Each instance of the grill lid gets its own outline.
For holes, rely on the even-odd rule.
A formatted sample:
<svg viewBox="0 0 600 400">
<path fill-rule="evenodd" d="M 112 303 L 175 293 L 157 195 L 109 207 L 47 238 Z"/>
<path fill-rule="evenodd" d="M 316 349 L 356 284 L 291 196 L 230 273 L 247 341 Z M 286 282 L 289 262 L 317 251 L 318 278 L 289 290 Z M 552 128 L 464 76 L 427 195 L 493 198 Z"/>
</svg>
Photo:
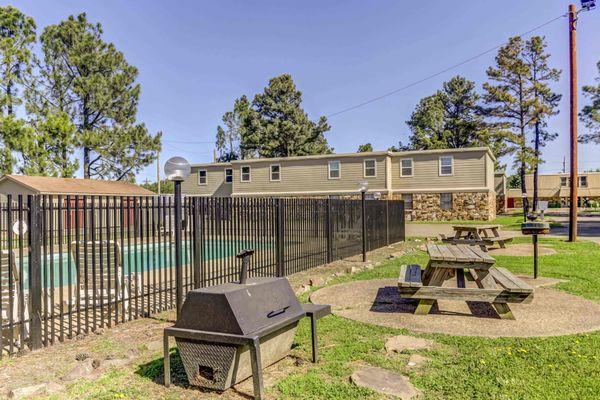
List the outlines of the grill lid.
<svg viewBox="0 0 600 400">
<path fill-rule="evenodd" d="M 286 278 L 248 278 L 245 284 L 231 283 L 193 290 L 188 293 L 175 326 L 177 328 L 246 335 L 274 324 L 285 320 L 304 315 L 302 308 Z"/>
</svg>

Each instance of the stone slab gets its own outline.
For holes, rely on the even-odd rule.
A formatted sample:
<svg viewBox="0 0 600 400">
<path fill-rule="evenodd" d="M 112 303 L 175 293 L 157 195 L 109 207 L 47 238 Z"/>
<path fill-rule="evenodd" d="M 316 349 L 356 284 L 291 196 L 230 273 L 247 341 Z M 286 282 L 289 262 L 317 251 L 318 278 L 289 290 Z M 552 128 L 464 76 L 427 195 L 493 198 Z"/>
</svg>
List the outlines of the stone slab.
<svg viewBox="0 0 600 400">
<path fill-rule="evenodd" d="M 410 336 L 404 335 L 400 335 L 389 338 L 386 342 L 385 347 L 387 352 L 392 352 L 401 353 L 405 350 L 419 350 L 428 349 L 432 347 L 434 342 L 432 340 Z"/>
<path fill-rule="evenodd" d="M 351 377 L 352 382 L 358 386 L 365 387 L 382 394 L 396 397 L 405 400 L 409 400 L 419 395 L 420 391 L 411 384 L 408 377 L 391 372 L 387 370 L 370 366 L 366 366 L 354 372 Z"/>
</svg>

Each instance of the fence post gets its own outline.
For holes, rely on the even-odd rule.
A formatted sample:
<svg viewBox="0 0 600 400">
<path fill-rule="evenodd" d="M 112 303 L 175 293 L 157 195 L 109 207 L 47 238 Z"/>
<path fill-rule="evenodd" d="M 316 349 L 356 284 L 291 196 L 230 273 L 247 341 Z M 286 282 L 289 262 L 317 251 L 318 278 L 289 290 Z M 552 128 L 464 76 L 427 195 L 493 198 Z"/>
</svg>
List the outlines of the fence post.
<svg viewBox="0 0 600 400">
<path fill-rule="evenodd" d="M 332 235 L 331 212 L 331 199 L 332 198 L 328 197 L 326 203 L 326 227 L 327 249 L 327 263 L 331 263 L 333 259 L 332 248 Z"/>
<path fill-rule="evenodd" d="M 42 211 L 40 207 L 40 197 L 37 195 L 28 195 L 28 207 L 29 211 L 28 218 L 29 232 L 28 230 L 29 250 L 29 291 L 30 311 L 30 342 L 31 350 L 41 349 L 42 345 L 42 323 L 41 319 L 42 307 L 41 266 L 42 226 Z"/>
<path fill-rule="evenodd" d="M 361 190 L 361 198 L 362 230 L 362 261 L 365 262 L 367 261 L 367 243 L 366 220 L 366 192 Z"/>
<path fill-rule="evenodd" d="M 194 290 L 202 287 L 201 271 L 202 247 L 200 242 L 201 232 L 201 227 L 200 210 L 201 212 L 199 197 L 192 197 L 193 205 L 192 209 L 193 215 L 193 251 L 194 257 L 193 262 L 194 284 Z"/>
<path fill-rule="evenodd" d="M 281 277 L 285 276 L 284 263 L 284 242 L 283 209 L 282 199 L 278 198 L 275 199 L 276 223 L 276 240 L 277 262 L 277 276 Z"/>
<path fill-rule="evenodd" d="M 386 245 L 388 246 L 390 245 L 389 228 L 389 199 L 386 199 L 385 202 L 385 210 L 386 230 Z"/>
</svg>

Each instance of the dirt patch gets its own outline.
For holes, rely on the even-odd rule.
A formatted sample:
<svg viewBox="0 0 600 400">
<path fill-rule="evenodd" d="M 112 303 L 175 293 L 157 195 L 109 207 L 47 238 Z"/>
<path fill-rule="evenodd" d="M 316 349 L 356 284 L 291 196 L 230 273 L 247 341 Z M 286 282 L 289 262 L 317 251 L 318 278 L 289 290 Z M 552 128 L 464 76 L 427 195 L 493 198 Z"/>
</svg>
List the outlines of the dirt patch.
<svg viewBox="0 0 600 400">
<path fill-rule="evenodd" d="M 533 256 L 533 244 L 511 244 L 504 248 L 491 248 L 487 251 L 493 256 L 497 255 L 510 256 Z M 553 248 L 542 245 L 538 247 L 538 254 L 541 256 L 552 255 L 558 253 Z"/>
<path fill-rule="evenodd" d="M 439 301 L 430 314 L 425 316 L 413 314 L 417 303 L 411 299 L 401 299 L 398 294 L 396 279 L 377 279 L 379 280 L 358 281 L 326 287 L 310 295 L 313 302 L 331 304 L 334 314 L 359 321 L 388 327 L 403 328 L 417 332 L 440 333 L 464 336 L 513 337 L 555 336 L 600 330 L 600 304 L 557 290 L 537 287 L 532 304 L 509 304 L 517 320 L 501 320 L 489 303 L 454 301 Z"/>
</svg>

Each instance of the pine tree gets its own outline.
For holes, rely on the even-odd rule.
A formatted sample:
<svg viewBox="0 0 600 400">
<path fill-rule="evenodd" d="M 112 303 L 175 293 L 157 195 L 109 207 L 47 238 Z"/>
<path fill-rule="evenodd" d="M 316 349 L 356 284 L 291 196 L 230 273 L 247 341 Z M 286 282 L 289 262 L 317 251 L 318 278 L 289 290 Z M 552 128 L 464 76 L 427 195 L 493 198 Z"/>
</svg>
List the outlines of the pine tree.
<svg viewBox="0 0 600 400">
<path fill-rule="evenodd" d="M 222 162 L 226 162 L 238 159 L 248 158 L 251 155 L 241 150 L 240 145 L 242 134 L 243 124 L 242 126 L 243 119 L 249 113 L 250 104 L 245 95 L 235 101 L 233 111 L 228 111 L 222 116 L 223 128 L 220 124 L 217 128 L 216 141 L 215 145 L 219 154 L 218 161 Z"/>
<path fill-rule="evenodd" d="M 0 173 L 3 174 L 12 172 L 15 161 L 11 150 L 17 150 L 22 147 L 23 137 L 29 129 L 24 121 L 16 116 L 16 108 L 23 103 L 20 92 L 31 70 L 32 48 L 36 38 L 36 25 L 33 19 L 12 6 L 0 7 Z"/>
<path fill-rule="evenodd" d="M 530 67 L 522 56 L 526 45 L 520 37 L 512 37 L 506 45 L 500 48 L 495 59 L 496 65 L 487 69 L 487 74 L 491 82 L 483 85 L 485 92 L 483 98 L 486 104 L 485 112 L 499 132 L 507 146 L 507 151 L 515 154 L 515 159 L 521 179 L 521 189 L 523 194 L 527 192 L 525 177 L 535 156 L 527 139 L 527 129 L 534 119 L 535 100 L 533 88 L 530 81 Z M 528 204 L 525 200 L 523 204 L 525 214 L 528 210 Z"/>
<path fill-rule="evenodd" d="M 324 135 L 330 128 L 325 117 L 320 117 L 318 122 L 311 121 L 301 106 L 302 100 L 302 94 L 296 87 L 290 75 L 285 74 L 271 79 L 264 92 L 256 95 L 253 100 L 251 106 L 242 121 L 241 140 L 241 151 L 255 153 L 262 158 L 283 157 L 330 153 L 332 150 L 329 146 Z"/>
<path fill-rule="evenodd" d="M 65 112 L 77 128 L 77 146 L 83 148 L 83 166 L 85 178 L 131 179 L 134 174 L 152 162 L 160 148 L 161 133 L 150 135 L 145 125 L 136 122 L 137 107 L 141 88 L 136 81 L 138 72 L 112 44 L 102 41 L 102 25 L 89 23 L 85 14 L 81 14 L 76 17 L 72 16 L 56 25 L 46 26 L 40 38 L 43 56 L 40 66 L 37 89 L 29 92 L 29 110 L 41 116 Z"/>
<path fill-rule="evenodd" d="M 357 150 L 358 153 L 367 152 L 371 152 L 373 151 L 373 147 L 371 143 L 360 144 Z"/>
<path fill-rule="evenodd" d="M 580 116 L 581 119 L 590 132 L 581 136 L 581 141 L 585 143 L 593 143 L 600 144 L 600 60 L 597 64 L 598 73 L 599 75 L 596 79 L 598 85 L 587 85 L 583 87 L 584 95 L 590 99 L 591 103 L 583 107 Z"/>
</svg>

